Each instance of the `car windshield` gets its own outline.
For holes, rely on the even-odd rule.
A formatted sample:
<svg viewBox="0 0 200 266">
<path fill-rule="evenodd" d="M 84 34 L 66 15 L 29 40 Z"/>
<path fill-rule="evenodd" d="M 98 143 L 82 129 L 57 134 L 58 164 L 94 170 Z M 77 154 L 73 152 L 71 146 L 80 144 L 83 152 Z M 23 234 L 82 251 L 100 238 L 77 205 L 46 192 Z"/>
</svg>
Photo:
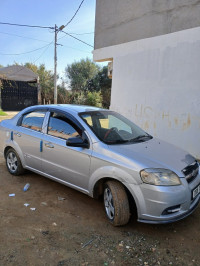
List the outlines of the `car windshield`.
<svg viewBox="0 0 200 266">
<path fill-rule="evenodd" d="M 89 112 L 79 113 L 79 115 L 83 120 L 92 130 L 98 138 L 102 141 L 107 144 L 117 144 L 128 143 L 141 142 L 146 141 L 152 138 L 152 137 L 132 122 L 126 118 L 119 114 L 112 111 L 93 111 Z"/>
</svg>

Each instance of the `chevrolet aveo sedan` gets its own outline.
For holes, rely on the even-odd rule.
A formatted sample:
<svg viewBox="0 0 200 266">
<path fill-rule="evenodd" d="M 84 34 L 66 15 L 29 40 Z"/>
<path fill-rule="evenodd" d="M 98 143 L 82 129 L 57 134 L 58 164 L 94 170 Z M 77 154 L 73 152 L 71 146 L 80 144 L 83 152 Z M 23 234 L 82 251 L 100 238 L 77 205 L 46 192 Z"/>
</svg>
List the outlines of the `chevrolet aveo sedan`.
<svg viewBox="0 0 200 266">
<path fill-rule="evenodd" d="M 199 165 L 195 158 L 186 152 L 172 145 L 153 137 L 124 117 L 116 112 L 88 106 L 65 105 L 32 106 L 20 112 L 14 118 L 0 122 L 0 151 L 4 155 L 8 171 L 14 175 L 20 175 L 27 169 L 78 190 L 92 197 L 96 198 L 103 196 L 105 211 L 108 219 L 115 227 L 128 223 L 134 205 L 138 221 L 148 223 L 165 223 L 177 221 L 191 214 L 197 206 L 200 200 L 200 180 Z"/>
</svg>

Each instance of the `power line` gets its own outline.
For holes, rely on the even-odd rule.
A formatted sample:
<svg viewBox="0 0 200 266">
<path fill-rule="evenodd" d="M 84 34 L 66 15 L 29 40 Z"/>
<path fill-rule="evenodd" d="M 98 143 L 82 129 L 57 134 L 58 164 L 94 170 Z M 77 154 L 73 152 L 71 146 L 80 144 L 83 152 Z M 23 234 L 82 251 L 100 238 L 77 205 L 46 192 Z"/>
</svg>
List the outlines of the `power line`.
<svg viewBox="0 0 200 266">
<path fill-rule="evenodd" d="M 0 53 L 2 55 L 20 55 L 30 53 L 41 49 L 46 48 L 42 53 L 34 62 L 35 62 L 41 58 L 42 56 L 53 42 L 53 41 L 49 43 L 48 41 L 40 40 L 32 38 L 29 39 L 32 39 L 44 42 L 48 42 L 48 44 L 40 48 L 30 51 L 22 53 L 14 54 L 4 53 Z M 71 49 L 81 51 L 86 53 L 90 53 L 90 52 L 79 49 L 65 45 L 61 45 Z M 19 35 L 6 33 L 0 32 L 1 35 L 1 33 L 4 34 L 13 35 L 19 37 L 26 38 L 25 36 L 21 36 Z M 63 37 L 65 37 L 64 35 Z M 28 36 L 27 38 L 29 38 Z"/>
<path fill-rule="evenodd" d="M 52 42 L 48 44 L 46 48 L 41 54 L 33 63 L 34 63 L 42 57 L 43 55 L 48 49 L 53 42 L 52 40 Z"/>
<path fill-rule="evenodd" d="M 62 46 L 67 47 L 67 48 L 79 51 L 86 53 L 92 54 L 90 53 L 92 52 L 86 51 L 72 47 L 65 45 L 62 44 Z"/>
<path fill-rule="evenodd" d="M 52 42 L 48 44 L 46 48 L 38 58 L 34 61 L 33 62 L 34 65 L 36 61 L 41 58 L 41 57 L 46 51 L 53 42 L 52 40 Z M 14 75 L 20 72 L 24 69 L 25 66 L 22 66 L 22 68 L 12 74 Z M 33 71 L 33 70 L 32 69 L 32 71 Z"/>
<path fill-rule="evenodd" d="M 54 29 L 54 27 L 45 26 L 41 26 L 37 25 L 38 26 L 34 25 L 22 24 L 9 23 L 5 22 L 0 22 L 0 24 L 5 25 L 15 26 L 26 27 L 37 28 L 50 29 Z"/>
<path fill-rule="evenodd" d="M 69 34 L 76 35 L 85 35 L 94 34 L 94 32 L 82 33 L 73 33 L 69 32 Z M 58 40 L 62 38 L 67 37 L 65 35 L 59 38 L 58 39 Z"/>
<path fill-rule="evenodd" d="M 70 33 L 72 32 L 68 33 L 68 34 L 75 35 L 80 35 L 93 34 L 91 33 L 81 33 L 83 34 L 79 33 Z M 67 34 L 64 35 L 57 39 L 59 40 L 67 36 L 65 35 Z"/>
<path fill-rule="evenodd" d="M 52 42 L 42 47 L 29 51 L 21 53 L 14 54 L 4 53 L 0 53 L 0 55 L 16 55 L 14 56 L 19 55 L 21 55 L 31 53 L 42 49 L 50 45 Z"/>
<path fill-rule="evenodd" d="M 34 38 L 29 37 L 27 36 L 23 36 L 11 33 L 1 32 L 0 33 L 1 34 L 2 34 L 14 36 L 22 38 L 30 39 L 35 40 L 42 42 L 50 43 L 49 42 L 49 41 L 42 40 Z"/>
<path fill-rule="evenodd" d="M 14 36 L 28 39 L 35 40 L 42 42 L 48 43 L 49 44 L 49 41 L 42 40 L 34 38 L 29 37 L 27 36 L 23 36 L 11 33 L 1 32 L 0 33 L 1 34 L 2 34 Z M 90 53 L 90 52 L 79 49 L 73 47 L 67 46 L 62 44 L 62 46 L 64 46 L 71 49 L 81 51 L 86 53 Z M 93 32 L 89 33 L 69 33 L 75 35 L 79 35 L 92 34 Z M 63 36 L 57 39 L 59 40 L 64 37 L 66 37 L 66 35 Z M 52 43 L 52 42 L 50 43 L 51 45 Z"/>
<path fill-rule="evenodd" d="M 82 5 L 84 1 L 85 0 L 82 0 L 78 8 L 72 17 L 66 24 L 64 27 L 68 26 L 70 24 L 77 14 Z"/>
<path fill-rule="evenodd" d="M 94 34 L 94 32 L 82 33 L 71 33 L 71 32 L 68 34 L 79 35 L 85 35 Z"/>
<path fill-rule="evenodd" d="M 52 40 L 52 42 L 48 44 L 46 48 L 38 58 L 34 61 L 33 62 L 34 65 L 36 61 L 40 59 L 45 52 L 46 52 L 49 47 L 53 42 Z M 14 75 L 15 75 L 23 70 L 25 66 L 21 66 L 23 67 L 17 71 L 11 74 Z"/>
<path fill-rule="evenodd" d="M 95 48 L 93 46 L 87 43 L 72 35 L 62 30 L 60 31 L 71 37 L 89 46 L 93 48 Z"/>
</svg>

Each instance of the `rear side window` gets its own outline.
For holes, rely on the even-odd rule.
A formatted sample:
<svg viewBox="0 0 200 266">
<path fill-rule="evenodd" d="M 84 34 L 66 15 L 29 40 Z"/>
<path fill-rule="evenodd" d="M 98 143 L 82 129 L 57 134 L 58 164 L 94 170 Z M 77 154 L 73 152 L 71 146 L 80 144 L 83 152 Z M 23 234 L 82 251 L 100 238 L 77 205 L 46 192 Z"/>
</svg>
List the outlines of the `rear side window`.
<svg viewBox="0 0 200 266">
<path fill-rule="evenodd" d="M 22 119 L 21 126 L 27 128 L 37 131 L 41 132 L 42 128 L 43 120 L 44 122 L 45 112 L 35 111 L 24 115 Z"/>
<path fill-rule="evenodd" d="M 48 130 L 48 134 L 59 138 L 66 139 L 73 137 L 81 137 L 81 130 L 72 123 L 68 118 L 61 114 L 57 113 L 51 113 L 51 115 L 49 121 Z"/>
</svg>

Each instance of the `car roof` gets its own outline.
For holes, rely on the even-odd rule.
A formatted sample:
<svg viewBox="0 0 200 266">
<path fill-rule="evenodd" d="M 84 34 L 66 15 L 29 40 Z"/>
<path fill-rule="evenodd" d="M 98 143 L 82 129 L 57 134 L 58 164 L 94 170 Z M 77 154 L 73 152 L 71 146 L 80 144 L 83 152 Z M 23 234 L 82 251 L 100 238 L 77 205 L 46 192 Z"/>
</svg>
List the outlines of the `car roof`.
<svg viewBox="0 0 200 266">
<path fill-rule="evenodd" d="M 72 111 L 78 113 L 84 112 L 97 111 L 102 111 L 102 110 L 106 111 L 108 109 L 104 109 L 96 107 L 83 105 L 64 104 L 52 104 L 48 105 L 41 105 L 33 106 L 31 107 L 38 108 L 52 108 L 61 110 L 66 111 Z"/>
</svg>

